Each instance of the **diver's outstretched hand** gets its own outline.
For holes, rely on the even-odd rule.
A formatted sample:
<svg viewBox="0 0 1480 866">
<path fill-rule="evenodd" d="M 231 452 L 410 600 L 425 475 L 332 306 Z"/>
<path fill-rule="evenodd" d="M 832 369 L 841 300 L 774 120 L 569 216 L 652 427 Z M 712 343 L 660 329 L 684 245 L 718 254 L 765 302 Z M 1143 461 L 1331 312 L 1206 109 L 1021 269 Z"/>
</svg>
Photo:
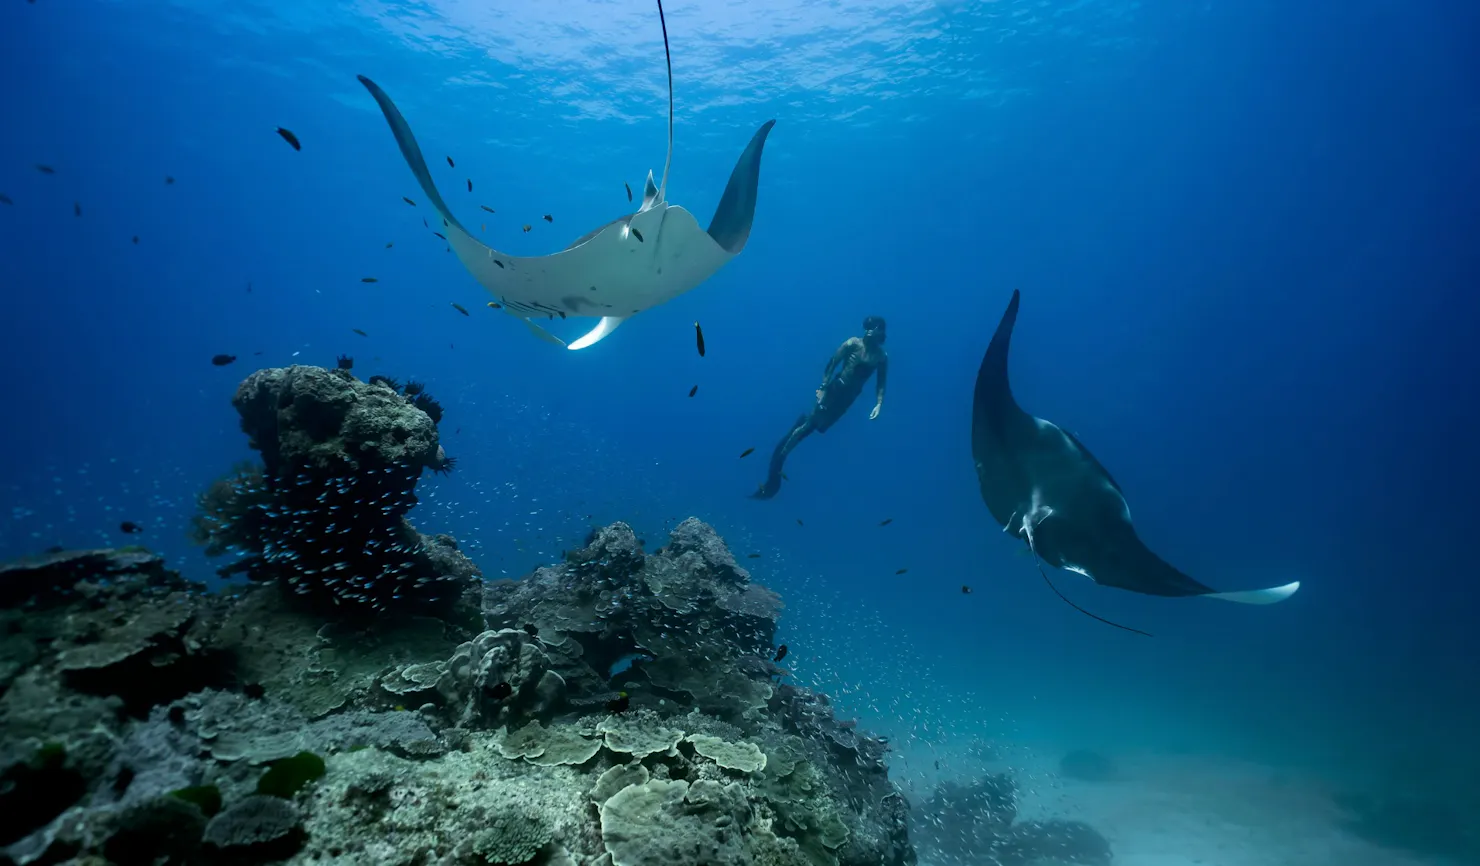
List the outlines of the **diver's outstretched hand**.
<svg viewBox="0 0 1480 866">
<path fill-rule="evenodd" d="M 882 408 L 882 404 L 876 404 L 873 408 L 869 416 L 869 420 L 874 420 L 878 417 L 880 413 Z"/>
</svg>

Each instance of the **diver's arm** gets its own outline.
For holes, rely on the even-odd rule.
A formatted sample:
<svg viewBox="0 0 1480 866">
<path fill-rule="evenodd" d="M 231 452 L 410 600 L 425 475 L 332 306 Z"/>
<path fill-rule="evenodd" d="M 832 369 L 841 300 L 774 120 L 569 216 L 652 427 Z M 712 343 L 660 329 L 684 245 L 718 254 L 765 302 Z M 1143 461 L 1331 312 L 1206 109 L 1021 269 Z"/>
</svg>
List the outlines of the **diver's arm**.
<svg viewBox="0 0 1480 866">
<path fill-rule="evenodd" d="M 887 354 L 881 361 L 876 371 L 876 404 L 870 415 L 870 420 L 877 418 L 882 408 L 886 387 L 888 367 L 888 359 Z"/>
</svg>

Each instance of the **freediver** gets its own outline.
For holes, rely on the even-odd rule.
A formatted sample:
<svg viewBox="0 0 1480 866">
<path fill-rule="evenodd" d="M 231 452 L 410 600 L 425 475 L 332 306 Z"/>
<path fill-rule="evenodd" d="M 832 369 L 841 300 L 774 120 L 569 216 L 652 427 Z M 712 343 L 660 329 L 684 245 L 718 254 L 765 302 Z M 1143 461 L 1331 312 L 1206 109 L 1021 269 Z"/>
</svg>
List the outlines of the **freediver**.
<svg viewBox="0 0 1480 866">
<path fill-rule="evenodd" d="M 804 439 L 813 432 L 825 433 L 851 406 L 862 391 L 870 376 L 876 374 L 876 403 L 869 415 L 871 421 L 879 416 L 884 398 L 889 360 L 883 346 L 886 335 L 885 319 L 878 316 L 868 316 L 863 322 L 864 333 L 862 337 L 850 337 L 839 346 L 826 365 L 822 384 L 815 392 L 815 403 L 810 413 L 799 417 L 789 432 L 777 445 L 770 460 L 768 478 L 750 498 L 767 499 L 774 497 L 781 486 L 783 465 L 790 452 Z"/>
</svg>

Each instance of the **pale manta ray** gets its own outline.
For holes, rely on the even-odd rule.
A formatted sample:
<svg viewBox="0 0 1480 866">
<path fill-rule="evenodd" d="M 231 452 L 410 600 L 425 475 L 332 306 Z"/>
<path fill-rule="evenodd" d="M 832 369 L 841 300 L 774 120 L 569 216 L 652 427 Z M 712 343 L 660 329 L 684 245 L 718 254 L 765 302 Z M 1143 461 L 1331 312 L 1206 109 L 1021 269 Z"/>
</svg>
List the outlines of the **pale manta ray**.
<svg viewBox="0 0 1480 866">
<path fill-rule="evenodd" d="M 1093 455 L 1068 431 L 1022 410 L 1013 397 L 1008 378 L 1008 353 L 1021 295 L 1015 290 L 981 363 L 975 385 L 972 430 L 972 448 L 981 495 L 994 519 L 1006 530 L 1026 541 L 1037 559 L 1090 578 L 1099 584 L 1157 596 L 1199 596 L 1247 604 L 1271 604 L 1288 598 L 1299 589 L 1299 581 L 1267 589 L 1218 592 L 1179 571 L 1152 552 L 1136 534 L 1122 489 Z"/>
<path fill-rule="evenodd" d="M 412 130 L 387 94 L 366 76 L 358 77 L 379 105 L 412 172 L 444 223 L 449 244 L 469 272 L 497 299 L 506 313 L 520 318 L 538 337 L 576 351 L 593 345 L 612 333 L 626 318 L 666 302 L 698 286 L 744 249 L 750 233 L 756 205 L 762 150 L 775 120 L 764 122 L 739 157 L 708 229 L 702 229 L 689 211 L 665 201 L 673 148 L 673 83 L 666 25 L 660 0 L 657 5 L 663 30 L 669 89 L 668 152 L 660 185 L 648 172 L 641 206 L 635 213 L 617 218 L 585 235 L 560 252 L 540 257 L 513 256 L 490 248 L 472 236 L 452 214 L 436 188 Z M 568 316 L 601 318 L 587 334 L 567 344 L 532 321 L 532 317 L 564 319 Z"/>
</svg>

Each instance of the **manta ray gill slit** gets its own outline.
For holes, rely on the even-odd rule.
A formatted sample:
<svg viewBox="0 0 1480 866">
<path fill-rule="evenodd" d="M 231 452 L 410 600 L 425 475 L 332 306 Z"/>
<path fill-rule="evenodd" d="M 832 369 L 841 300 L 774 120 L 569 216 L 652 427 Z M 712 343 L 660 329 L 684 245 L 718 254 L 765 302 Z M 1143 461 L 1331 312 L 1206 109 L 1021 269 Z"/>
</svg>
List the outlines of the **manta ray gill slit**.
<svg viewBox="0 0 1480 866">
<path fill-rule="evenodd" d="M 1084 609 L 1062 594 L 1052 582 L 1043 567 L 1042 561 L 1037 552 L 1032 530 L 1033 524 L 1025 517 L 1021 534 L 1025 536 L 1039 574 L 1043 580 L 1055 594 L 1067 605 L 1090 618 L 1122 630 L 1148 637 L 1153 637 L 1150 633 L 1114 622 L 1099 616 Z"/>
</svg>

